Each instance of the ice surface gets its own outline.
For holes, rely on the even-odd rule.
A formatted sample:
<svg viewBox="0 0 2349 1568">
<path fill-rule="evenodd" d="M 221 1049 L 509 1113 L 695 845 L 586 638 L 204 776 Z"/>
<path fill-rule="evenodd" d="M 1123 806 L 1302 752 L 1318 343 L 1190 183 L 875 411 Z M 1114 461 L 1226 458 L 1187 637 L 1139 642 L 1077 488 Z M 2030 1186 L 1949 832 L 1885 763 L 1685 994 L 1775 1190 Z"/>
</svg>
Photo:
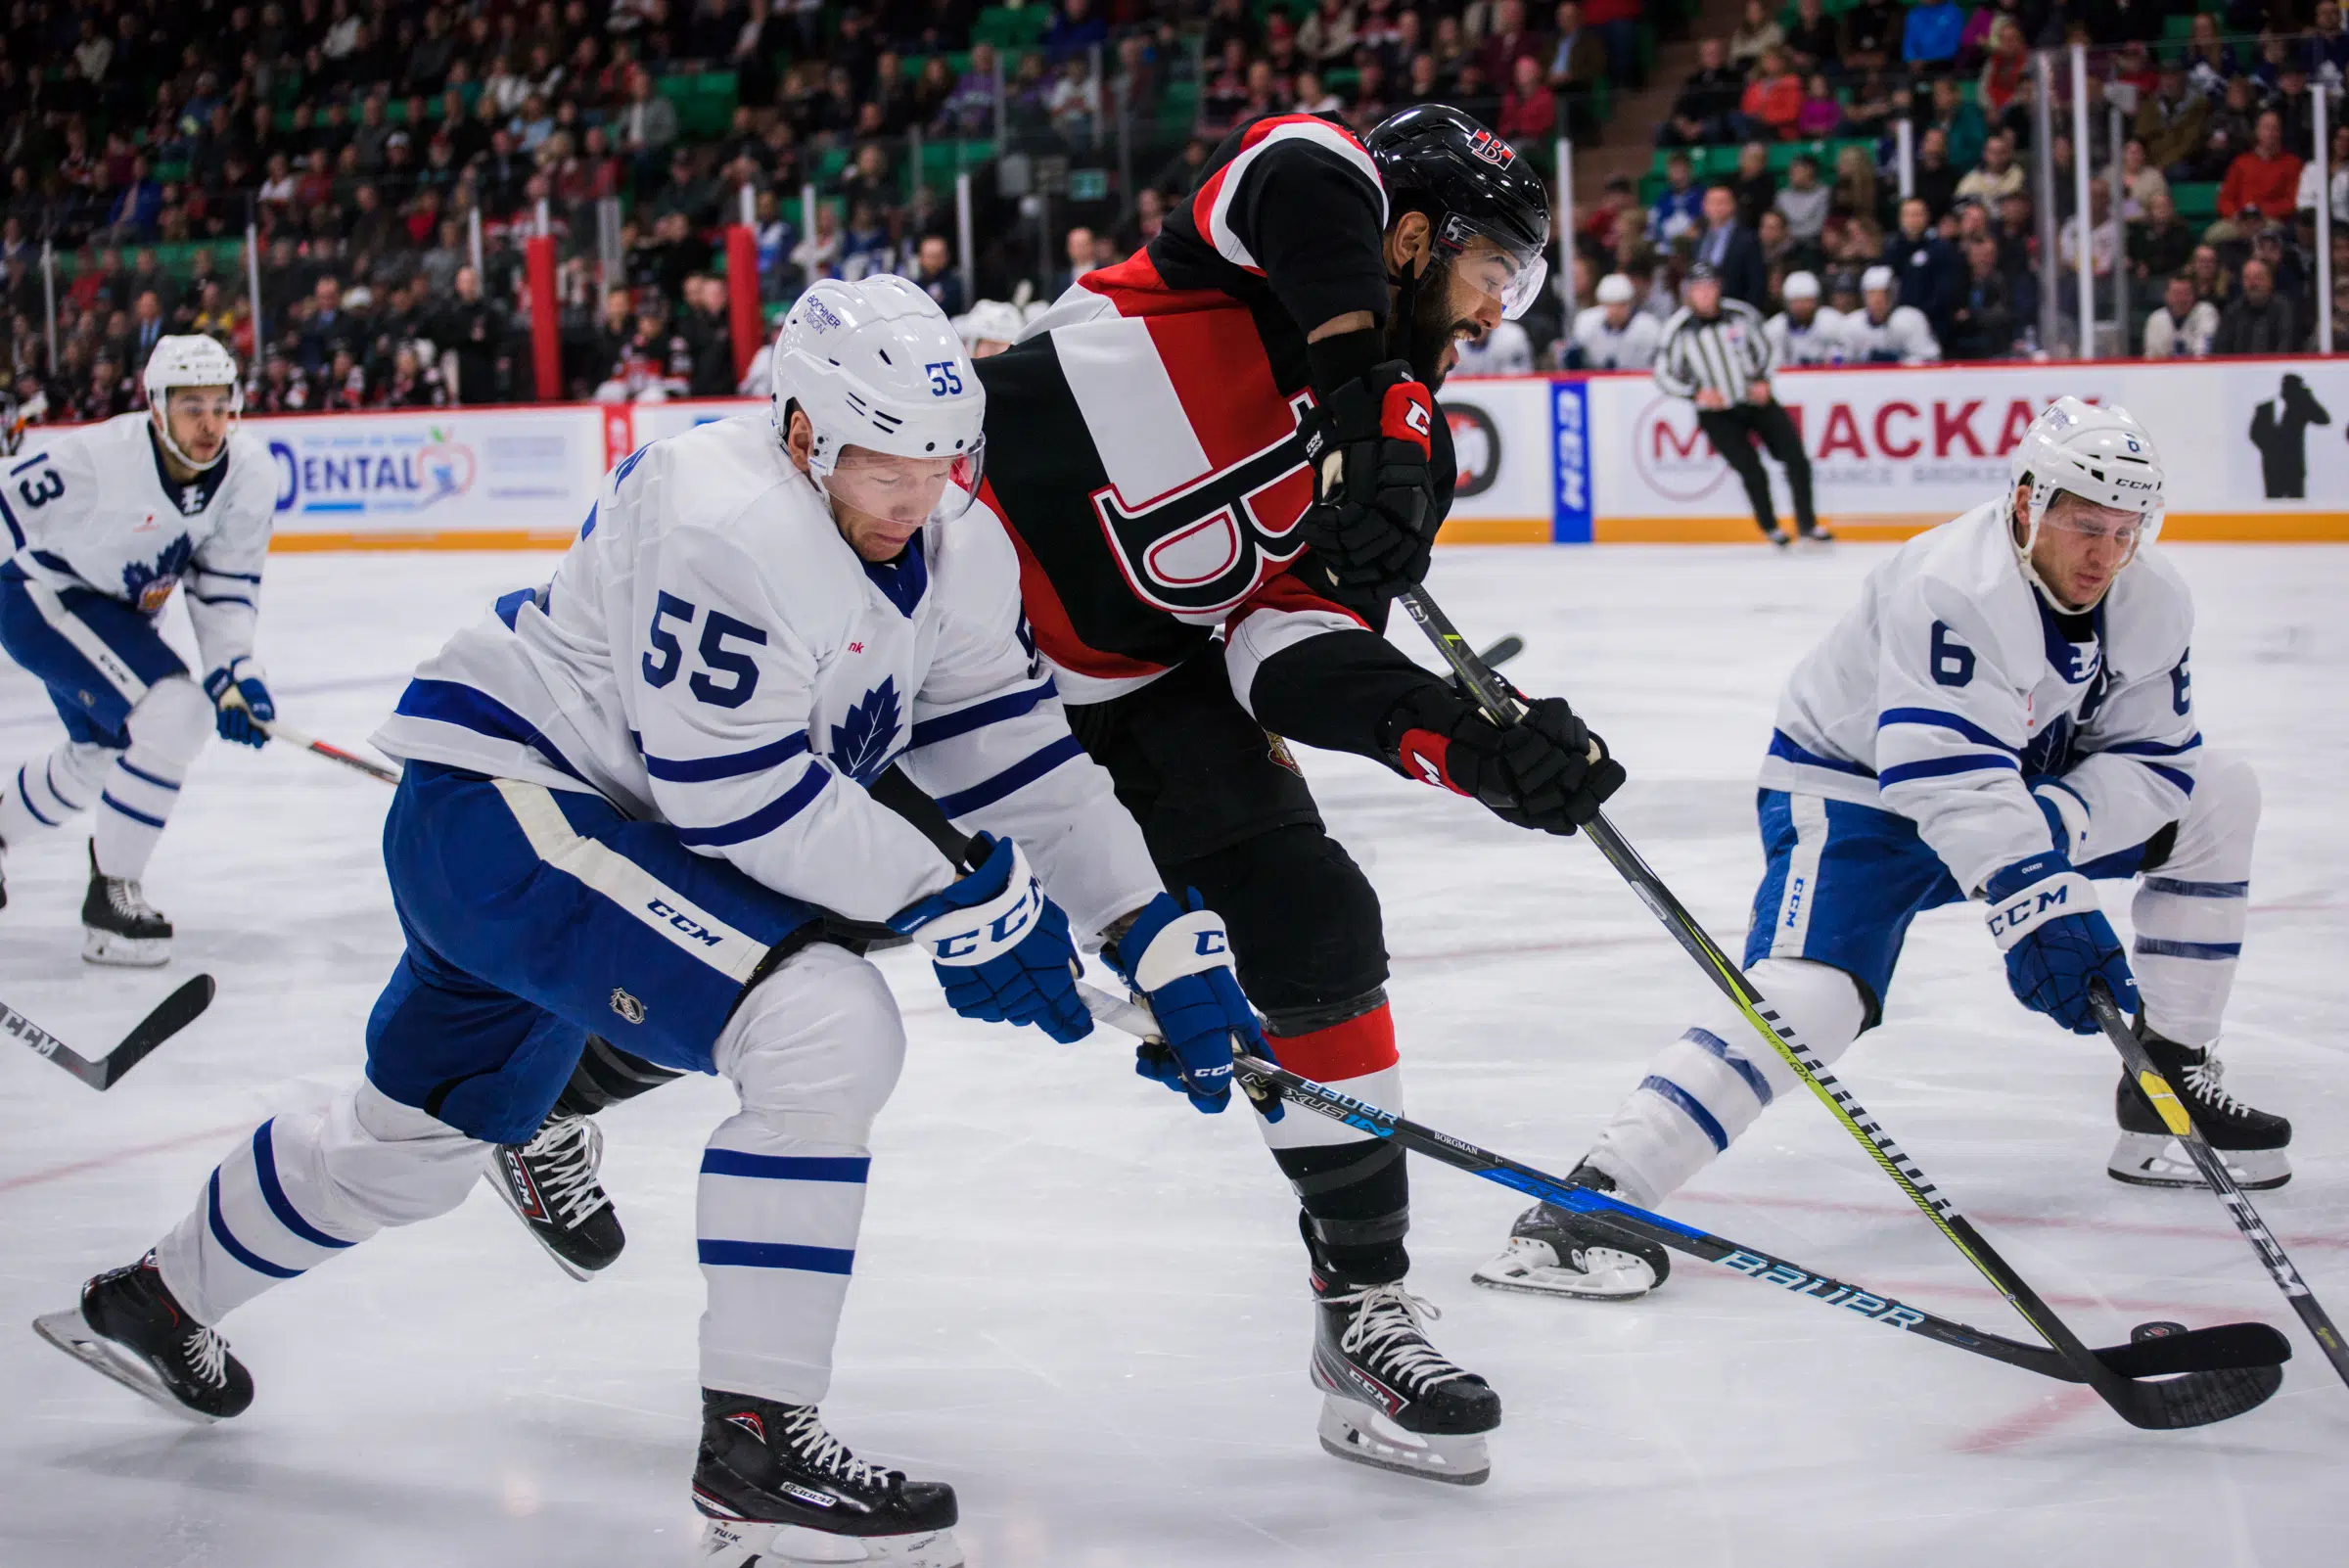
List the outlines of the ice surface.
<svg viewBox="0 0 2349 1568">
<path fill-rule="evenodd" d="M 960 1488 L 970 1560 L 987 1568 L 1333 1564 L 2339 1564 L 2349 1399 L 2211 1199 L 2108 1180 L 2113 1058 L 2017 1009 L 1973 911 L 1919 920 L 1883 1029 L 1846 1059 L 1856 1091 L 2093 1344 L 2147 1318 L 2275 1321 L 2300 1350 L 2275 1402 L 2217 1429 L 2134 1432 L 2085 1394 L 1776 1294 L 1690 1260 L 1647 1302 L 1585 1306 L 1482 1292 L 1466 1282 L 1520 1205 L 1506 1190 L 1417 1161 L 1416 1286 L 1447 1310 L 1437 1340 L 1504 1394 L 1490 1485 L 1461 1491 L 1342 1464 L 1315 1447 L 1303 1277 L 1290 1199 L 1244 1114 L 1207 1121 L 1132 1075 L 1114 1037 L 1072 1047 L 952 1020 L 920 966 L 885 955 L 913 1034 L 904 1084 L 879 1127 L 868 1221 L 827 1416 L 853 1447 Z M 389 790 L 315 759 L 209 747 L 148 882 L 181 933 L 170 971 L 124 975 L 77 962 L 81 846 L 66 836 L 9 853 L 0 996 L 84 1050 L 100 1050 L 181 976 L 208 969 L 222 986 L 211 1013 L 103 1097 L 0 1039 L 0 1527 L 6 1568 L 684 1564 L 696 1528 L 685 1491 L 695 1436 L 693 1195 L 697 1151 L 730 1097 L 697 1079 L 608 1115 L 608 1177 L 632 1240 L 623 1260 L 590 1286 L 564 1278 L 485 1189 L 446 1219 L 385 1236 L 244 1309 L 225 1325 L 260 1387 L 246 1417 L 191 1431 L 44 1347 L 23 1326 L 167 1228 L 230 1142 L 274 1109 L 317 1101 L 356 1070 L 362 1020 L 399 946 L 375 845 Z M 1382 893 L 1414 1116 L 1561 1173 L 1703 992 L 1700 978 L 1588 847 L 1527 838 L 1476 808 L 1347 759 L 1307 757 L 1326 812 Z M 1444 551 L 1432 586 L 1471 635 L 1524 634 L 1521 685 L 1570 694 L 1632 768 L 1616 820 L 1719 938 L 1735 943 L 1759 864 L 1750 796 L 1779 679 L 1882 552 L 1844 544 L 1828 555 L 1700 548 Z M 2257 1200 L 2335 1313 L 2349 1316 L 2349 1117 L 2344 1000 L 2349 549 L 2186 546 L 2174 552 L 2198 591 L 2195 689 L 2210 738 L 2250 752 L 2267 788 L 2251 924 L 2229 1047 L 2232 1086 L 2296 1122 L 2295 1181 Z M 2028 1334 L 1816 1105 L 1782 1104 L 1670 1211 L 2002 1332 Z M 362 740 L 419 659 L 501 589 L 544 576 L 547 556 L 286 557 L 272 562 L 261 647 L 287 715 L 327 738 Z M 58 733 L 36 686 L 0 676 L 0 761 L 39 754 Z"/>
</svg>

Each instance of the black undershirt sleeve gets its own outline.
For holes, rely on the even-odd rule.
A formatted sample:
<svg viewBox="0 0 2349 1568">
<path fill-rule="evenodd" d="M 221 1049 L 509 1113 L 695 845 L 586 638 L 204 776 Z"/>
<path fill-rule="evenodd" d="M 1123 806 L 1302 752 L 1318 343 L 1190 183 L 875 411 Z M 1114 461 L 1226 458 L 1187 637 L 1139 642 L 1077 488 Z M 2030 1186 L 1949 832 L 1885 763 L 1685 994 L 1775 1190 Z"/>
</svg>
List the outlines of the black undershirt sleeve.
<svg viewBox="0 0 2349 1568">
<path fill-rule="evenodd" d="M 1328 320 L 1356 311 L 1368 311 L 1378 323 L 1388 314 L 1389 287 L 1382 247 L 1381 193 L 1360 168 L 1337 152 L 1301 138 L 1290 138 L 1267 147 L 1248 167 L 1226 216 L 1234 234 L 1253 255 L 1273 294 L 1302 330 L 1309 333 Z"/>
</svg>

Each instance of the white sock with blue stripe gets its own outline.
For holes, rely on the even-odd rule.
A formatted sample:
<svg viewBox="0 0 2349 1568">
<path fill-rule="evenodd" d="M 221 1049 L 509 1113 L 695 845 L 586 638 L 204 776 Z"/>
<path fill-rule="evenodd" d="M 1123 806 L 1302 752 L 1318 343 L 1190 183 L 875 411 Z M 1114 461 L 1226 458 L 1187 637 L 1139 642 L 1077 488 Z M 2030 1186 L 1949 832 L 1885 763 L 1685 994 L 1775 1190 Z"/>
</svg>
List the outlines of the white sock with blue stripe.
<svg viewBox="0 0 2349 1568">
<path fill-rule="evenodd" d="M 455 1208 L 479 1180 L 484 1145 L 361 1083 L 319 1111 L 283 1113 L 241 1141 L 211 1174 L 193 1210 L 156 1248 L 162 1282 L 197 1320 L 208 1324 L 283 1280 L 294 1278 L 390 1225 L 412 1222 Z"/>
<path fill-rule="evenodd" d="M 1799 1079 L 1743 1016 L 1723 1002 L 1706 1021 L 1689 1029 L 1656 1057 L 1641 1084 L 1612 1117 L 1587 1159 L 1615 1179 L 1625 1198 L 1647 1207 L 1658 1204 L 1727 1148 L 1771 1103 L 1799 1088 Z M 1864 1017 L 1859 989 L 1844 973 L 1824 964 L 1803 959 L 1766 959 L 1751 967 L 1750 976 L 1772 1005 L 1789 1019 L 1818 1056 L 1831 1065 L 1857 1037 Z"/>
<path fill-rule="evenodd" d="M 2130 956 L 2148 1026 L 2164 1038 L 2190 1046 L 2205 1046 L 2219 1038 L 2247 925 L 2250 865 L 2260 806 L 2257 776 L 2241 759 L 2216 749 L 2205 752 L 2195 770 L 2195 788 L 2169 857 L 2140 881 L 2131 908 L 2135 934 Z"/>
<path fill-rule="evenodd" d="M 143 876 L 192 762 L 214 721 L 209 700 L 183 675 L 156 682 L 124 720 L 132 745 L 115 759 L 100 793 L 93 839 L 98 866 L 107 876 L 138 880 Z"/>
<path fill-rule="evenodd" d="M 845 1302 L 863 1212 L 870 1160 L 867 1147 L 782 1134 L 760 1116 L 747 1111 L 719 1126 L 705 1152 L 698 1185 L 697 1237 L 699 1258 L 708 1288 L 708 1305 L 701 1326 L 701 1379 L 704 1387 L 795 1404 L 820 1404 L 830 1384 L 833 1346 Z"/>
<path fill-rule="evenodd" d="M 15 848 L 62 827 L 96 802 L 106 770 L 116 754 L 96 744 L 68 741 L 60 745 L 46 758 L 22 764 L 5 778 L 5 793 L 0 795 L 0 843 Z"/>
</svg>

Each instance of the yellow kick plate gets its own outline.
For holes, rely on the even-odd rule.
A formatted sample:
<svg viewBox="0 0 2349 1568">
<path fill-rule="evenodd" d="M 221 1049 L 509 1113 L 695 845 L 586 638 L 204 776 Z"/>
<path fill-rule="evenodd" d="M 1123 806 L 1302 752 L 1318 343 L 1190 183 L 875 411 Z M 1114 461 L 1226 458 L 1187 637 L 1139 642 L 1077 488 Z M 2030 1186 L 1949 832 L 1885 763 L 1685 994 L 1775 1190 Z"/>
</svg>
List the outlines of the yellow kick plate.
<svg viewBox="0 0 2349 1568">
<path fill-rule="evenodd" d="M 2138 1074 L 2141 1088 L 2172 1133 L 2183 1137 L 2193 1132 L 2190 1120 L 2164 1079 L 2158 1073 L 2148 1070 Z"/>
</svg>

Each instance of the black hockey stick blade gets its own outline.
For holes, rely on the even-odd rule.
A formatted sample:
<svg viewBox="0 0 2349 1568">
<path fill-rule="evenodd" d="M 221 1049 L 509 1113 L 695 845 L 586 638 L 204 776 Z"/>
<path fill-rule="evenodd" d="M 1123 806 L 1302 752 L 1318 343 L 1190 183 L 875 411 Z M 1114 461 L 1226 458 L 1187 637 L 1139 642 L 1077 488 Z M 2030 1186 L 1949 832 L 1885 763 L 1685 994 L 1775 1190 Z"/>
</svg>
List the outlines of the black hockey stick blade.
<svg viewBox="0 0 2349 1568">
<path fill-rule="evenodd" d="M 94 1089 L 105 1091 L 163 1042 L 191 1023 L 210 1005 L 216 985 L 209 975 L 199 975 L 178 989 L 128 1033 L 113 1050 L 97 1060 L 83 1056 L 5 1003 L 0 1001 L 0 1031 L 15 1037 Z"/>
<path fill-rule="evenodd" d="M 2193 1125 L 2189 1114 L 2122 1015 L 2108 988 L 2099 980 L 2090 983 L 2091 1003 L 2100 1029 L 2124 1060 L 2126 1072 L 2198 1169 L 2265 1268 L 2344 1382 L 2349 1384 L 2349 1350 L 2337 1328 L 2217 1153 Z"/>
<path fill-rule="evenodd" d="M 1524 640 L 1515 634 L 1505 634 L 1481 651 L 1478 658 L 1488 669 L 1497 669 L 1516 658 L 1523 652 L 1525 645 Z"/>
</svg>

